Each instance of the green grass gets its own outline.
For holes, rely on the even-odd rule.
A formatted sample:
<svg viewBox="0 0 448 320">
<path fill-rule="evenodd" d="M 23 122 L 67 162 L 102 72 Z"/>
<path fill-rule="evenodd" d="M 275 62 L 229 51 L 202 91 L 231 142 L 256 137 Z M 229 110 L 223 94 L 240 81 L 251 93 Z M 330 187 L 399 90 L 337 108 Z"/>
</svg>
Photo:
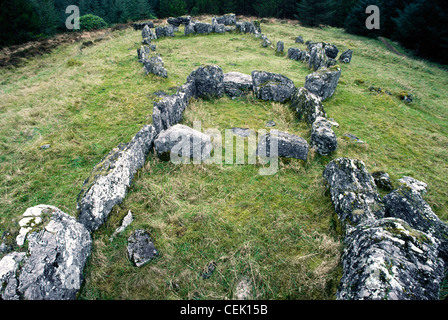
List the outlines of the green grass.
<svg viewBox="0 0 448 320">
<path fill-rule="evenodd" d="M 300 34 L 305 40 L 324 41 L 336 44 L 341 52 L 349 48 L 355 50 L 351 64 L 342 64 L 342 75 L 335 95 L 323 103 L 327 114 L 339 123 L 337 152 L 330 157 L 321 157 L 310 151 L 307 163 L 297 160 L 282 160 L 277 175 L 259 176 L 260 165 L 174 165 L 150 155 L 147 164 L 137 175 L 125 201 L 113 209 L 108 222 L 93 235 L 93 251 L 85 272 L 85 282 L 78 296 L 83 299 L 232 299 L 239 279 L 250 278 L 255 299 L 333 299 L 341 274 L 339 262 L 342 246 L 332 203 L 323 185 L 322 172 L 328 162 L 337 157 L 351 157 L 363 160 L 370 171 L 383 170 L 389 173 L 393 182 L 407 174 L 428 183 L 429 189 L 426 199 L 440 219 L 448 221 L 448 199 L 445 180 L 448 175 L 447 71 L 441 66 L 421 60 L 393 55 L 380 41 L 349 35 L 336 28 L 314 29 L 277 23 L 260 25 L 272 43 L 283 40 L 286 47 L 306 47 L 293 41 Z M 261 47 L 261 40 L 248 35 L 232 34 L 184 37 L 180 32 L 173 38 L 158 39 L 155 43 L 168 71 L 168 79 L 144 75 L 135 53 L 141 42 L 141 33 L 129 29 L 111 33 L 108 38 L 79 52 L 79 44 L 63 45 L 49 54 L 31 59 L 19 68 L 1 70 L 0 105 L 0 229 L 15 234 L 18 230 L 17 220 L 28 207 L 42 203 L 56 206 L 76 217 L 76 199 L 84 180 L 98 161 L 120 142 L 128 142 L 143 125 L 151 122 L 153 91 L 173 92 L 173 87 L 182 85 L 190 72 L 202 64 L 217 64 L 226 72 L 237 71 L 249 74 L 254 69 L 284 74 L 300 87 L 304 85 L 305 76 L 311 72 L 303 63 L 276 56 L 273 49 Z M 276 129 L 296 134 L 309 140 L 310 128 L 303 122 L 298 122 L 287 105 L 258 101 L 252 97 L 233 100 L 228 98 L 193 102 L 185 112 L 183 124 L 191 126 L 194 120 L 201 120 L 203 129 L 242 127 L 263 130 L 268 119 L 277 123 Z M 161 256 L 142 268 L 133 267 L 126 255 L 126 240 L 133 230 L 144 227 L 151 235 Z M 395 93 L 405 90 L 414 94 L 414 103 L 406 104 L 396 97 L 369 92 L 370 84 Z M 126 231 L 110 242 L 109 238 L 129 209 L 136 219 Z M 218 267 L 209 279 L 202 279 L 201 272 L 213 260 Z M 353 133 L 367 143 L 357 144 L 341 138 L 344 133 Z M 51 148 L 42 151 L 39 146 L 50 142 Z"/>
</svg>

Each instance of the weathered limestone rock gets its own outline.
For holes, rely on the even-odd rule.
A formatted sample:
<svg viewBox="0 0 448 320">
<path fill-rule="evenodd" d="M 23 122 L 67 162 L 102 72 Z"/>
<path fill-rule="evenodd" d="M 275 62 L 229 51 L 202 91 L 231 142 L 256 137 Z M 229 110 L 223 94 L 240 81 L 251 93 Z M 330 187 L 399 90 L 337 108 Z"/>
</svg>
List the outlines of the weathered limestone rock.
<svg viewBox="0 0 448 320">
<path fill-rule="evenodd" d="M 98 163 L 84 183 L 83 187 L 78 197 L 77 207 L 79 214 L 79 221 L 86 226 L 89 231 L 97 230 L 106 220 L 110 212 L 114 206 L 121 203 L 124 198 L 136 172 L 144 165 L 147 156 L 153 145 L 153 141 L 156 135 L 156 131 L 152 125 L 146 125 L 134 136 L 131 142 L 125 144 L 121 144 L 115 148 Z"/>
<path fill-rule="evenodd" d="M 250 33 L 255 34 L 257 31 L 255 25 L 251 22 L 244 21 L 246 22 L 236 23 L 236 25 L 237 29 L 242 33 Z"/>
<path fill-rule="evenodd" d="M 388 191 L 390 191 L 394 188 L 393 187 L 391 183 L 389 174 L 388 174 L 385 172 L 379 171 L 375 171 L 377 172 L 373 172 L 372 175 L 376 184 L 378 188 Z"/>
<path fill-rule="evenodd" d="M 45 205 L 39 205 L 28 210 L 33 212 L 33 216 L 41 218 L 40 223 L 35 225 L 31 233 L 27 235 L 28 247 L 26 254 L 14 253 L 8 258 L 8 271 L 14 270 L 14 274 L 10 273 L 2 295 L 2 299 L 51 300 L 67 300 L 75 299 L 82 282 L 82 272 L 91 250 L 91 238 L 88 230 L 74 218 L 61 211 L 56 207 Z M 20 266 L 12 265 L 11 259 L 16 263 L 20 262 Z"/>
<path fill-rule="evenodd" d="M 286 132 L 276 131 L 275 132 L 271 131 L 271 132 L 264 135 L 260 137 L 257 147 L 257 155 L 261 157 L 267 157 L 274 158 L 272 157 L 293 158 L 300 159 L 306 161 L 307 159 L 309 147 L 305 139 L 295 135 Z M 275 146 L 277 146 L 277 150 L 275 150 Z"/>
<path fill-rule="evenodd" d="M 376 300 L 384 299 L 391 300 L 429 300 L 438 299 L 439 288 L 444 276 L 444 264 L 442 260 L 437 258 L 438 241 L 429 234 L 413 229 L 403 220 L 395 218 L 382 218 L 382 219 L 364 221 L 348 233 L 344 241 L 346 245 L 342 259 L 343 269 L 343 274 L 337 294 L 337 299 L 350 300 L 357 300 L 361 299 Z"/>
<path fill-rule="evenodd" d="M 218 97 L 224 95 L 224 74 L 222 70 L 219 66 L 215 65 L 205 65 L 207 66 L 202 66 L 191 72 L 189 76 L 187 77 L 187 81 L 194 81 L 196 88 L 196 92 L 197 96 L 201 98 L 214 97 Z"/>
<path fill-rule="evenodd" d="M 261 37 L 263 41 L 262 40 L 262 45 L 263 47 L 267 47 L 271 45 L 271 43 L 266 35 L 261 35 Z"/>
<path fill-rule="evenodd" d="M 145 59 L 143 61 L 143 65 L 144 65 L 143 69 L 146 75 L 150 73 L 154 74 L 161 77 L 167 78 L 168 76 L 167 71 L 164 65 L 162 58 L 158 55 L 155 55 Z"/>
<path fill-rule="evenodd" d="M 318 153 L 325 156 L 330 154 L 337 149 L 337 138 L 332 128 L 331 122 L 324 117 L 318 116 L 312 125 L 310 145 L 315 148 Z"/>
<path fill-rule="evenodd" d="M 423 195 L 427 192 L 427 184 L 412 177 L 406 176 L 404 176 L 404 177 L 398 180 L 399 184 L 401 185 L 405 185 L 405 186 L 414 190 L 420 194 Z"/>
<path fill-rule="evenodd" d="M 318 43 L 313 45 L 312 46 L 308 45 L 310 53 L 310 57 L 308 61 L 308 67 L 314 70 L 315 71 L 323 67 L 326 67 L 328 58 L 323 47 L 322 43 Z"/>
<path fill-rule="evenodd" d="M 154 101 L 153 106 L 153 116 L 152 114 L 154 128 L 157 133 L 167 129 L 172 126 L 182 121 L 183 113 L 187 105 L 187 97 L 181 94 L 173 94 L 175 95 L 167 96 L 163 97 L 158 100 Z"/>
<path fill-rule="evenodd" d="M 252 282 L 249 277 L 244 276 L 239 280 L 235 290 L 234 298 L 237 300 L 250 300 L 253 294 L 252 291 L 252 286 L 253 286 Z"/>
<path fill-rule="evenodd" d="M 446 264 L 446 268 L 448 271 L 448 225 L 441 221 L 433 211 L 426 201 L 422 197 L 421 189 L 419 190 L 407 185 L 401 185 L 400 187 L 387 195 L 383 199 L 386 209 L 386 215 L 404 220 L 413 228 L 429 234 L 440 241 L 439 250 L 439 254 Z"/>
<path fill-rule="evenodd" d="M 295 40 L 295 43 L 302 43 L 303 45 L 304 41 L 302 36 L 297 36 Z"/>
<path fill-rule="evenodd" d="M 283 41 L 278 41 L 276 47 L 276 53 L 279 54 L 283 54 L 284 50 L 284 45 Z"/>
<path fill-rule="evenodd" d="M 330 189 L 331 198 L 340 221 L 343 228 L 349 225 L 353 226 L 365 221 L 384 217 L 384 206 L 379 195 L 373 178 L 367 170 L 363 161 L 346 158 L 339 158 L 330 162 L 326 167 L 322 175 L 326 180 Z"/>
<path fill-rule="evenodd" d="M 288 53 L 287 57 L 290 59 L 300 61 L 305 61 L 307 56 L 307 52 L 305 51 L 303 51 L 298 48 L 293 48 L 293 47 L 288 49 Z"/>
<path fill-rule="evenodd" d="M 182 16 L 175 18 L 171 17 L 167 19 L 167 22 L 174 27 L 178 27 L 177 28 L 181 25 L 187 25 L 190 23 L 191 19 L 191 17 L 189 16 Z"/>
<path fill-rule="evenodd" d="M 194 34 L 196 33 L 195 28 L 195 24 L 194 22 L 190 22 L 189 24 L 185 26 L 184 31 L 184 33 L 185 35 Z"/>
<path fill-rule="evenodd" d="M 336 67 L 332 67 L 328 69 L 324 68 L 317 71 L 306 76 L 305 83 L 304 87 L 311 92 L 320 97 L 322 101 L 332 96 L 336 89 L 341 73 L 341 69 Z"/>
<path fill-rule="evenodd" d="M 335 45 L 331 44 L 325 44 L 324 47 L 325 52 L 328 58 L 336 59 L 337 55 L 339 51 L 337 47 Z"/>
<path fill-rule="evenodd" d="M 223 24 L 226 26 L 235 25 L 236 23 L 236 18 L 235 14 L 228 14 L 218 17 L 216 17 L 214 18 L 218 24 Z"/>
<path fill-rule="evenodd" d="M 248 94 L 248 93 L 252 92 L 252 76 L 237 72 L 231 72 L 224 74 L 224 80 L 223 78 L 224 86 L 224 90 L 227 95 L 231 97 L 236 97 Z"/>
<path fill-rule="evenodd" d="M 286 77 L 280 74 L 273 73 L 262 71 L 252 71 L 253 90 L 257 98 L 268 101 L 287 102 L 285 101 L 289 100 L 294 92 L 295 88 L 293 81 Z"/>
<path fill-rule="evenodd" d="M 19 265 L 23 260 L 27 254 L 24 252 L 11 252 L 3 257 L 0 261 L 0 295 L 3 300 L 19 300 L 19 296 L 16 291 L 18 285 L 17 280 L 17 272 L 19 269 Z"/>
<path fill-rule="evenodd" d="M 137 49 L 138 61 L 142 63 L 143 63 L 144 60 L 149 59 L 149 57 L 151 53 L 151 49 L 150 47 L 146 45 L 142 45 L 140 49 Z"/>
<path fill-rule="evenodd" d="M 174 37 L 174 29 L 172 25 L 167 25 L 169 26 L 159 26 L 155 28 L 155 33 L 157 37 L 157 38 L 168 37 Z"/>
<path fill-rule="evenodd" d="M 291 99 L 291 107 L 296 111 L 299 121 L 303 118 L 310 126 L 314 123 L 317 117 L 322 117 L 326 118 L 326 114 L 323 106 L 319 97 L 304 88 L 298 88 L 294 93 Z"/>
<path fill-rule="evenodd" d="M 153 259 L 158 256 L 158 252 L 153 243 L 151 239 L 149 234 L 144 230 L 138 229 L 128 238 L 127 250 L 129 259 L 136 265 L 134 266 L 140 267 L 144 265 Z"/>
<path fill-rule="evenodd" d="M 155 33 L 147 26 L 149 25 L 145 25 L 142 31 L 142 43 L 145 44 L 150 44 L 152 39 L 157 39 L 157 37 Z"/>
<path fill-rule="evenodd" d="M 209 136 L 191 128 L 185 125 L 177 124 L 160 133 L 154 143 L 157 154 L 161 159 L 167 161 L 169 160 L 174 161 L 173 156 L 174 156 L 188 160 L 192 159 L 194 160 L 203 161 L 209 158 L 212 148 L 211 140 Z"/>
<path fill-rule="evenodd" d="M 226 25 L 222 24 L 216 23 L 218 24 L 213 25 L 213 32 L 218 33 L 225 33 L 225 26 Z"/>
<path fill-rule="evenodd" d="M 196 22 L 194 25 L 195 33 L 202 34 L 208 34 L 213 32 L 213 28 L 211 24 L 207 23 L 200 22 Z"/>
<path fill-rule="evenodd" d="M 340 61 L 344 63 L 350 63 L 352 58 L 353 50 L 348 49 L 348 50 L 345 51 L 340 55 L 339 60 Z"/>
<path fill-rule="evenodd" d="M 178 87 L 177 93 L 183 100 L 186 106 L 189 103 L 190 99 L 198 97 L 197 96 L 197 94 L 195 81 L 187 81 L 184 85 L 179 88 Z"/>
</svg>

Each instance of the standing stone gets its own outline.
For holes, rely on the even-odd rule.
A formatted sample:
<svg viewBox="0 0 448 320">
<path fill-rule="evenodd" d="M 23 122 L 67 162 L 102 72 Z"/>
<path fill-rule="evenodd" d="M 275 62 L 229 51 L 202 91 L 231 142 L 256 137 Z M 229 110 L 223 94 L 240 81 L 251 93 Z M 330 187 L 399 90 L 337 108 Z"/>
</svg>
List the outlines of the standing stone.
<svg viewBox="0 0 448 320">
<path fill-rule="evenodd" d="M 218 33 L 225 33 L 225 28 L 224 24 L 216 24 L 214 25 L 213 26 L 213 32 Z"/>
<path fill-rule="evenodd" d="M 189 76 L 187 77 L 187 81 L 192 81 L 195 83 L 197 96 L 201 98 L 216 97 L 221 97 L 224 93 L 224 74 L 222 70 L 219 66 L 215 65 L 205 65 L 207 66 L 202 66 L 191 72 Z"/>
<path fill-rule="evenodd" d="M 84 183 L 81 191 L 78 197 L 77 206 L 79 214 L 79 222 L 85 225 L 89 231 L 95 231 L 104 223 L 113 207 L 123 201 L 128 189 L 132 182 L 133 178 L 136 173 L 145 163 L 148 154 L 153 145 L 153 141 L 156 135 L 156 131 L 152 125 L 146 125 L 134 136 L 131 142 L 119 145 L 103 158 L 95 167 Z"/>
<path fill-rule="evenodd" d="M 143 60 L 143 65 L 144 65 L 143 69 L 146 75 L 150 73 L 154 74 L 161 77 L 167 78 L 168 76 L 167 71 L 164 65 L 162 58 L 158 55 L 154 55 L 149 58 L 150 59 L 146 58 Z"/>
<path fill-rule="evenodd" d="M 167 25 L 169 26 L 159 26 L 155 28 L 155 32 L 158 39 L 162 38 L 163 37 L 174 37 L 174 29 L 172 25 Z"/>
<path fill-rule="evenodd" d="M 323 175 L 329 185 L 331 197 L 336 212 L 344 229 L 347 225 L 355 226 L 360 223 L 366 221 L 384 217 L 384 206 L 379 195 L 373 178 L 367 170 L 363 161 L 346 158 L 339 158 L 330 162 L 324 170 Z"/>
<path fill-rule="evenodd" d="M 306 76 L 305 83 L 304 87 L 311 92 L 320 97 L 322 101 L 332 96 L 337 86 L 341 73 L 341 69 L 337 67 L 330 68 L 323 68 L 317 71 Z"/>
<path fill-rule="evenodd" d="M 189 161 L 191 159 L 199 161 L 203 161 L 209 158 L 212 150 L 212 144 L 209 136 L 205 134 L 184 125 L 177 124 L 160 133 L 154 143 L 155 149 L 159 158 L 165 161 L 169 160 L 174 161 L 173 156 L 179 157 Z"/>
<path fill-rule="evenodd" d="M 332 128 L 332 124 L 326 118 L 322 117 L 317 117 L 315 121 L 312 126 L 311 133 L 311 138 L 310 143 L 311 147 L 314 147 L 319 154 L 325 156 L 329 155 L 337 149 L 337 138 Z"/>
<path fill-rule="evenodd" d="M 184 34 L 187 35 L 196 33 L 195 28 L 195 24 L 194 22 L 190 22 L 189 24 L 185 26 L 184 30 Z"/>
<path fill-rule="evenodd" d="M 308 144 L 305 139 L 295 135 L 285 132 L 278 131 L 272 132 L 272 131 L 260 137 L 257 147 L 257 156 L 264 157 L 268 157 L 272 158 L 274 157 L 291 158 L 300 159 L 306 161 L 308 153 L 309 148 Z M 275 150 L 275 146 L 277 146 L 277 150 Z"/>
<path fill-rule="evenodd" d="M 323 67 L 326 67 L 328 58 L 322 45 L 322 43 L 318 43 L 313 45 L 312 46 L 308 45 L 310 49 L 310 57 L 308 63 L 308 67 L 314 70 L 315 71 Z"/>
<path fill-rule="evenodd" d="M 181 94 L 173 94 L 175 95 L 165 96 L 153 102 L 153 113 L 152 117 L 155 130 L 158 133 L 182 121 L 183 116 L 183 112 L 187 105 L 187 99 Z"/>
<path fill-rule="evenodd" d="M 303 37 L 301 36 L 297 36 L 295 40 L 295 43 L 299 43 L 303 44 L 304 42 Z"/>
<path fill-rule="evenodd" d="M 283 54 L 284 50 L 284 45 L 283 41 L 278 41 L 276 47 L 276 53 L 279 54 Z"/>
<path fill-rule="evenodd" d="M 267 37 L 266 35 L 261 35 L 261 37 L 263 41 L 262 40 L 262 45 L 263 47 L 267 47 L 271 45 L 271 43 Z"/>
<path fill-rule="evenodd" d="M 15 266 L 14 274 L 10 277 L 1 298 L 8 300 L 12 299 L 39 300 L 74 300 L 83 280 L 82 274 L 84 267 L 91 250 L 91 237 L 86 227 L 56 207 L 45 205 L 39 205 L 29 209 L 34 212 L 35 217 L 41 217 L 41 223 L 35 225 L 32 232 L 27 235 L 28 245 L 27 251 L 25 256 L 18 252 L 14 258 L 14 262 L 20 262 L 20 266 Z"/>
<path fill-rule="evenodd" d="M 345 51 L 340 55 L 339 60 L 340 61 L 344 63 L 350 63 L 352 58 L 353 50 L 349 49 Z"/>
<path fill-rule="evenodd" d="M 252 76 L 237 72 L 230 72 L 225 74 L 224 75 L 224 89 L 226 94 L 231 97 L 237 97 L 248 94 L 252 91 Z"/>
<path fill-rule="evenodd" d="M 331 44 L 325 44 L 324 49 L 327 56 L 328 57 L 334 59 L 336 59 L 337 55 L 339 51 L 337 47 L 335 45 Z"/>
<path fill-rule="evenodd" d="M 207 23 L 200 22 L 196 22 L 194 26 L 195 32 L 195 33 L 202 34 L 207 34 L 212 33 L 213 29 L 213 27 L 211 24 Z"/>
<path fill-rule="evenodd" d="M 306 51 L 303 51 L 298 48 L 289 48 L 287 57 L 290 59 L 298 61 L 301 60 L 301 61 L 305 61 L 306 57 Z"/>
<path fill-rule="evenodd" d="M 149 234 L 145 230 L 137 229 L 128 239 L 127 250 L 129 259 L 135 266 L 140 267 L 144 265 L 153 259 L 159 254 L 152 241 Z"/>
<path fill-rule="evenodd" d="M 294 93 L 291 99 L 291 108 L 296 111 L 299 120 L 304 118 L 308 125 L 312 125 L 315 121 L 317 117 L 322 117 L 326 118 L 326 114 L 323 106 L 319 97 L 304 88 L 298 88 Z"/>
<path fill-rule="evenodd" d="M 251 76 L 252 74 L 253 89 L 255 94 L 257 98 L 262 100 L 269 101 L 285 102 L 290 99 L 294 92 L 295 88 L 293 81 L 286 77 L 280 74 L 273 73 L 262 71 L 252 71 Z"/>
</svg>

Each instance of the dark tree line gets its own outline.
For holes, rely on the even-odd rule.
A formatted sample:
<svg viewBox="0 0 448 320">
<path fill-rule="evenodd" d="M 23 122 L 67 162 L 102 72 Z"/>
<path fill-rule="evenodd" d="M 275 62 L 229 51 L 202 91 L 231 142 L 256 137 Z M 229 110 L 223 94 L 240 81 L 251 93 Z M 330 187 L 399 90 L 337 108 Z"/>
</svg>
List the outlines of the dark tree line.
<svg viewBox="0 0 448 320">
<path fill-rule="evenodd" d="M 331 26 L 343 28 L 348 32 L 370 37 L 382 36 L 398 41 L 404 46 L 412 50 L 419 55 L 448 65 L 448 13 L 446 9 L 446 0 L 255 0 L 251 1 L 243 0 L 3 0 L 0 4 L 0 46 L 16 44 L 66 31 L 65 26 L 66 15 L 65 8 L 69 5 L 78 5 L 81 15 L 94 14 L 104 19 L 109 25 L 144 19 L 174 17 L 186 14 L 192 15 L 207 14 L 221 15 L 227 13 L 233 13 L 240 15 L 263 17 L 273 17 L 285 19 L 298 19 L 303 26 Z M 368 30 L 364 24 L 368 15 L 365 11 L 368 5 L 377 5 L 380 10 L 380 30 Z"/>
</svg>

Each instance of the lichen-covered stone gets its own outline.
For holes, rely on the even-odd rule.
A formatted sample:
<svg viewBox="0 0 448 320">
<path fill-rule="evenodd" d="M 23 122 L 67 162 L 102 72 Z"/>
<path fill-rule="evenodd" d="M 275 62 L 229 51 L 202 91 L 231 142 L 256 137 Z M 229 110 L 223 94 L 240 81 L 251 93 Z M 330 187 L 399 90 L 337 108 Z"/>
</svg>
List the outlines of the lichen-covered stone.
<svg viewBox="0 0 448 320">
<path fill-rule="evenodd" d="M 21 263 L 27 254 L 24 252 L 11 252 L 4 256 L 0 261 L 0 294 L 3 300 L 19 300 L 19 296 L 17 292 L 16 292 L 18 284 L 17 279 L 17 275 L 19 268 L 20 263 Z"/>
<path fill-rule="evenodd" d="M 306 51 L 303 51 L 298 48 L 295 48 L 291 47 L 293 48 L 288 48 L 288 53 L 287 57 L 290 59 L 300 61 L 305 61 L 307 56 L 306 53 Z"/>
<path fill-rule="evenodd" d="M 194 34 L 196 33 L 195 28 L 195 24 L 194 22 L 190 22 L 189 24 L 185 26 L 184 31 L 184 35 Z"/>
<path fill-rule="evenodd" d="M 269 101 L 285 102 L 290 99 L 294 92 L 295 88 L 293 81 L 283 75 L 269 72 L 261 71 L 252 71 L 253 90 L 257 98 L 262 100 Z"/>
<path fill-rule="evenodd" d="M 184 101 L 185 105 L 188 105 L 190 99 L 198 97 L 197 96 L 197 94 L 195 81 L 187 81 L 186 83 L 179 88 L 178 87 L 177 93 Z"/>
<path fill-rule="evenodd" d="M 145 230 L 138 229 L 128 238 L 128 242 L 127 247 L 128 256 L 131 261 L 135 266 L 140 267 L 157 257 L 159 253 L 149 235 Z"/>
<path fill-rule="evenodd" d="M 314 148 L 319 154 L 325 156 L 330 154 L 337 149 L 337 138 L 332 128 L 332 123 L 324 117 L 318 116 L 312 125 L 311 131 L 310 146 Z"/>
<path fill-rule="evenodd" d="M 369 220 L 361 223 L 349 231 L 344 241 L 346 245 L 342 259 L 343 269 L 343 274 L 337 294 L 337 299 L 344 300 L 431 300 L 438 299 L 439 288 L 444 276 L 444 262 L 437 257 L 438 241 L 429 234 L 411 228 L 405 221 L 395 218 L 384 218 L 377 220 Z"/>
<path fill-rule="evenodd" d="M 236 23 L 236 18 L 235 14 L 227 14 L 219 17 L 215 17 L 216 22 L 220 24 L 224 24 L 226 26 L 235 25 Z"/>
<path fill-rule="evenodd" d="M 158 133 L 182 121 L 184 111 L 187 105 L 187 97 L 180 93 L 172 95 L 163 97 L 158 100 L 154 101 L 153 106 L 153 113 L 152 117 L 155 130 Z"/>
<path fill-rule="evenodd" d="M 314 70 L 315 71 L 323 67 L 326 67 L 328 58 L 324 49 L 322 43 L 318 43 L 312 46 L 311 46 L 309 51 L 310 53 L 310 57 L 308 61 L 308 67 Z"/>
<path fill-rule="evenodd" d="M 207 23 L 200 22 L 196 22 L 194 25 L 194 27 L 195 33 L 202 34 L 208 34 L 213 32 L 213 27 L 211 24 Z"/>
<path fill-rule="evenodd" d="M 397 181 L 400 183 L 398 184 L 402 185 L 406 185 L 405 186 L 414 190 L 422 195 L 424 195 L 427 191 L 427 184 L 412 177 L 406 176 L 405 176 Z"/>
<path fill-rule="evenodd" d="M 331 198 L 340 221 L 343 228 L 349 225 L 353 226 L 365 221 L 384 217 L 384 206 L 379 195 L 373 178 L 367 170 L 363 161 L 354 159 L 344 158 L 338 158 L 328 163 L 322 175 L 329 185 Z"/>
<path fill-rule="evenodd" d="M 352 58 L 353 50 L 349 49 L 345 51 L 340 55 L 339 60 L 340 61 L 344 63 L 350 63 Z"/>
<path fill-rule="evenodd" d="M 303 44 L 304 42 L 303 37 L 301 36 L 297 36 L 295 40 L 295 43 L 299 43 Z"/>
<path fill-rule="evenodd" d="M 207 66 L 202 66 L 191 72 L 189 76 L 187 77 L 187 81 L 194 81 L 196 88 L 196 93 L 199 98 L 219 97 L 224 94 L 224 74 L 222 70 L 219 66 L 215 65 L 205 65 Z"/>
<path fill-rule="evenodd" d="M 447 270 L 448 270 L 448 225 L 439 219 L 425 200 L 423 199 L 421 190 L 416 189 L 411 186 L 405 185 L 401 185 L 400 187 L 387 195 L 383 199 L 386 209 L 386 215 L 392 217 L 399 218 L 405 221 L 413 228 L 432 235 L 440 241 L 439 252 L 441 258 L 445 261 Z"/>
<path fill-rule="evenodd" d="M 165 26 L 159 26 L 155 28 L 155 33 L 157 38 L 159 39 L 163 37 L 174 37 L 174 29 L 172 25 L 169 25 Z"/>
<path fill-rule="evenodd" d="M 81 286 L 83 278 L 82 273 L 86 262 L 91 250 L 91 237 L 85 226 L 54 206 L 40 205 L 32 208 L 37 217 L 42 217 L 41 223 L 34 226 L 33 230 L 27 235 L 28 244 L 26 256 L 16 252 L 14 261 L 21 264 L 15 267 L 14 275 L 10 275 L 2 295 L 2 299 L 49 300 L 73 300 Z"/>
<path fill-rule="evenodd" d="M 255 25 L 251 22 L 244 21 L 246 22 L 236 23 L 236 25 L 237 29 L 242 33 L 250 33 L 255 34 L 257 31 Z"/>
<path fill-rule="evenodd" d="M 143 61 L 143 66 L 144 64 L 143 70 L 147 76 L 150 72 L 151 73 L 158 76 L 166 78 L 168 77 L 168 74 L 163 62 L 162 58 L 158 55 L 154 55 L 149 58 L 145 58 Z"/>
<path fill-rule="evenodd" d="M 211 138 L 207 135 L 184 125 L 178 124 L 163 131 L 159 134 L 154 142 L 154 146 L 158 156 L 163 160 L 167 161 L 169 160 L 174 161 L 173 156 L 187 160 L 193 159 L 194 160 L 203 161 L 209 158 L 212 150 Z"/>
<path fill-rule="evenodd" d="M 77 207 L 79 214 L 79 221 L 86 226 L 89 231 L 97 230 L 106 220 L 110 212 L 114 206 L 121 203 L 124 198 L 136 172 L 144 165 L 147 156 L 153 145 L 153 141 L 157 133 L 152 125 L 146 125 L 134 136 L 131 142 L 117 146 L 98 163 L 84 183 L 83 187 L 78 197 Z"/>
<path fill-rule="evenodd" d="M 337 55 L 339 51 L 335 44 L 325 44 L 324 47 L 325 52 L 328 58 L 336 59 Z"/>
<path fill-rule="evenodd" d="M 216 23 L 218 24 L 213 25 L 213 32 L 218 33 L 225 33 L 225 26 L 226 25 L 222 24 Z"/>
<path fill-rule="evenodd" d="M 377 186 L 377 187 L 386 191 L 391 191 L 393 188 L 392 184 L 390 180 L 390 176 L 386 172 L 380 171 L 375 171 L 377 172 L 373 172 L 372 175 Z"/>
<path fill-rule="evenodd" d="M 231 72 L 224 74 L 224 90 L 227 95 L 231 97 L 237 97 L 248 94 L 248 93 L 252 92 L 252 77 L 249 75 L 237 72 Z"/>
<path fill-rule="evenodd" d="M 272 158 L 276 157 L 300 159 L 306 161 L 307 159 L 309 147 L 305 139 L 295 135 L 285 132 L 275 130 L 260 137 L 258 142 L 257 149 L 257 155 L 261 157 L 268 157 Z"/>
<path fill-rule="evenodd" d="M 291 99 L 291 107 L 297 114 L 298 119 L 300 120 L 303 118 L 310 126 L 314 123 L 317 117 L 322 117 L 326 118 L 326 113 L 319 97 L 304 88 L 298 88 L 294 93 Z"/>
<path fill-rule="evenodd" d="M 278 41 L 276 47 L 276 53 L 281 54 L 283 54 L 284 50 L 284 45 L 283 41 Z"/>
<path fill-rule="evenodd" d="M 306 76 L 305 83 L 304 87 L 311 92 L 320 97 L 322 101 L 332 96 L 336 89 L 341 73 L 341 69 L 336 67 L 330 68 L 322 68 L 317 71 Z"/>
</svg>

